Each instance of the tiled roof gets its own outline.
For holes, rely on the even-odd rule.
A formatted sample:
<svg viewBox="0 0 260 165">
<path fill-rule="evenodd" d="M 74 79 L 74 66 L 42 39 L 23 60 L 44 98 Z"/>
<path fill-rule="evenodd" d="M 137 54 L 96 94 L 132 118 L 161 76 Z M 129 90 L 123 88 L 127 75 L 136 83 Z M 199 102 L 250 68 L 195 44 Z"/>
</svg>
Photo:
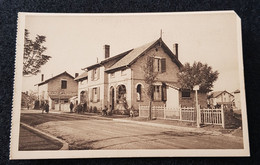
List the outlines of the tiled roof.
<svg viewBox="0 0 260 165">
<path fill-rule="evenodd" d="M 36 87 L 36 85 L 40 86 L 44 84 L 49 82 L 51 80 L 61 75 L 66 74 L 70 77 L 74 79 L 74 77 L 70 75 L 70 74 L 65 71 L 66 72 L 63 72 L 55 76 L 45 80 L 45 81 L 42 82 L 35 85 Z"/>
<path fill-rule="evenodd" d="M 83 79 L 88 77 L 88 72 L 86 71 L 84 72 L 74 79 L 76 81 Z"/>
<path fill-rule="evenodd" d="M 126 66 L 133 61 L 140 55 L 154 44 L 159 40 L 157 40 L 152 42 L 151 42 L 137 48 L 132 49 L 132 51 L 131 51 L 117 62 L 112 66 L 105 71 L 111 70 L 122 67 Z"/>
</svg>

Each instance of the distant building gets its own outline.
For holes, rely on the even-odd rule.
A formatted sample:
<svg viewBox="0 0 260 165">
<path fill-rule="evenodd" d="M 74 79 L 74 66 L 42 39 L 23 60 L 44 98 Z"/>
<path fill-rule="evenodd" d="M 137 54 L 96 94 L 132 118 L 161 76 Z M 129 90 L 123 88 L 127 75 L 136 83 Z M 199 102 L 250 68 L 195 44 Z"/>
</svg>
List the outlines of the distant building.
<svg viewBox="0 0 260 165">
<path fill-rule="evenodd" d="M 84 68 L 85 72 L 75 79 L 78 83 L 78 97 L 81 103 L 87 103 L 88 107 L 96 107 L 99 111 L 106 106 L 122 112 L 128 107 L 128 108 L 132 106 L 136 109 L 138 109 L 139 105 L 149 105 L 149 99 L 146 93 L 148 86 L 145 82 L 144 74 L 145 74 L 143 66 L 146 64 L 146 57 L 153 58 L 153 70 L 158 73 L 156 77 L 156 81 L 154 82 L 153 105 L 165 105 L 171 107 L 179 107 L 179 105 L 186 106 L 195 106 L 194 91 L 185 90 L 181 90 L 178 81 L 177 72 L 178 74 L 182 65 L 178 58 L 178 44 L 173 44 L 173 50 L 172 52 L 160 37 L 159 39 L 144 45 L 124 52 L 110 58 L 110 45 L 104 45 L 105 59 L 98 63 Z M 199 104 L 203 106 L 207 106 L 207 98 L 206 93 L 199 93 Z"/>
<path fill-rule="evenodd" d="M 44 80 L 44 75 L 42 75 L 42 82 L 37 84 L 38 88 L 38 98 L 41 105 L 44 101 L 48 101 L 51 110 L 52 109 L 65 111 L 69 111 L 69 99 L 74 96 L 77 96 L 78 86 L 77 88 L 77 83 L 74 79 L 74 77 L 69 74 L 66 71 L 46 80 Z"/>
<path fill-rule="evenodd" d="M 217 91 L 211 92 L 210 96 L 209 97 L 209 104 L 213 106 L 222 105 L 225 107 L 229 107 L 229 108 L 233 105 L 234 97 L 233 95 L 225 90 L 223 91 Z"/>
<path fill-rule="evenodd" d="M 238 89 L 233 92 L 234 98 L 234 110 L 241 110 L 241 105 L 240 98 L 241 94 L 240 96 L 240 90 Z"/>
</svg>

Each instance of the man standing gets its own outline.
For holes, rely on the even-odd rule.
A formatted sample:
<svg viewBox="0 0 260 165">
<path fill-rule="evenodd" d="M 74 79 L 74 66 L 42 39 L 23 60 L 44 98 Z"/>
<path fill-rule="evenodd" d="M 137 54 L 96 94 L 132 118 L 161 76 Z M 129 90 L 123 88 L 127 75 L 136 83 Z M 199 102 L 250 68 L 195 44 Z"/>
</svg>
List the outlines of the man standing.
<svg viewBox="0 0 260 165">
<path fill-rule="evenodd" d="M 71 101 L 70 106 L 70 112 L 72 112 L 74 105 Z"/>
</svg>

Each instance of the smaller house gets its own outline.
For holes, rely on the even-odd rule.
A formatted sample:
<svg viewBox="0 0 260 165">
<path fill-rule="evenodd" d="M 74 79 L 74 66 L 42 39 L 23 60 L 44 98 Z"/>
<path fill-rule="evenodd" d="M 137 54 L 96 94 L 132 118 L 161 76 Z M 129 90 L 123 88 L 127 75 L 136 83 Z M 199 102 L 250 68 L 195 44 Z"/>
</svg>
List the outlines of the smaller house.
<svg viewBox="0 0 260 165">
<path fill-rule="evenodd" d="M 40 106 L 44 101 L 48 101 L 50 108 L 50 109 L 66 111 L 69 111 L 69 101 L 71 97 L 77 96 L 78 87 L 77 86 L 77 82 L 73 79 L 75 78 L 65 71 L 65 72 L 62 73 L 50 78 L 46 80 L 44 80 L 44 76 L 42 73 L 42 82 L 36 84 L 38 87 L 38 98 L 40 102 Z"/>
<path fill-rule="evenodd" d="M 240 90 L 238 89 L 233 92 L 234 98 L 234 102 L 233 107 L 234 105 L 234 110 L 241 110 L 240 94 Z"/>
<path fill-rule="evenodd" d="M 220 106 L 222 105 L 227 108 L 231 108 L 233 104 L 234 97 L 235 96 L 225 90 L 223 91 L 217 91 L 211 92 L 210 96 L 209 97 L 209 102 L 210 106 Z"/>
</svg>

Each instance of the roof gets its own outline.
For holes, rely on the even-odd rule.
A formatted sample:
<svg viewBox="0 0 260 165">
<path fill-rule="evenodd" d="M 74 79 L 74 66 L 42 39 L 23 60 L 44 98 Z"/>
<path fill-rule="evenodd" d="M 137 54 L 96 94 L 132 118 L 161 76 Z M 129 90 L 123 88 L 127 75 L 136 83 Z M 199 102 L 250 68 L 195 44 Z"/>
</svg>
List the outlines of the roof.
<svg viewBox="0 0 260 165">
<path fill-rule="evenodd" d="M 183 65 L 181 63 L 172 52 L 163 41 L 160 37 L 159 39 L 156 40 L 141 46 L 133 49 L 126 55 L 113 65 L 105 71 L 113 71 L 113 70 L 121 68 L 126 67 L 132 64 L 141 56 L 147 51 L 154 47 L 156 44 L 160 43 L 161 45 L 169 55 L 170 57 L 179 67 Z"/>
<path fill-rule="evenodd" d="M 233 96 L 233 95 L 225 90 L 223 91 L 216 91 L 211 93 L 212 98 L 215 98 L 219 96 L 220 95 L 225 92 Z"/>
<path fill-rule="evenodd" d="M 88 77 L 88 73 L 89 72 L 85 71 L 84 72 L 75 78 L 74 80 L 77 81 L 84 79 L 86 79 Z"/>
<path fill-rule="evenodd" d="M 40 86 L 47 83 L 51 80 L 56 78 L 64 74 L 65 74 L 72 78 L 73 80 L 74 78 L 74 77 L 70 75 L 70 74 L 65 71 L 66 72 L 63 72 L 55 76 L 45 80 L 46 81 L 40 82 L 42 83 L 34 84 Z"/>
<path fill-rule="evenodd" d="M 156 43 L 157 39 L 156 41 L 151 42 L 137 48 L 132 49 L 132 51 L 130 51 L 127 55 L 122 58 L 116 63 L 111 67 L 107 69 L 107 71 L 126 66 L 129 64 L 145 51 L 149 48 Z"/>
<path fill-rule="evenodd" d="M 102 65 L 107 62 L 115 59 L 118 58 L 118 61 L 117 61 L 110 67 L 106 69 L 107 72 L 116 70 L 117 69 L 118 69 L 129 66 L 135 62 L 140 57 L 146 52 L 152 48 L 157 44 L 160 43 L 161 45 L 170 57 L 177 65 L 179 67 L 183 66 L 182 65 L 180 61 L 177 58 L 167 46 L 160 37 L 159 39 L 156 40 L 148 43 L 136 48 L 132 49 L 131 49 L 120 54 L 115 56 L 113 56 L 104 60 L 99 63 L 95 64 L 85 68 L 83 69 L 87 69 L 89 70 L 91 69 L 99 66 Z"/>
<path fill-rule="evenodd" d="M 101 65 L 111 61 L 112 60 L 114 60 L 118 58 L 120 59 L 121 58 L 128 54 L 129 52 L 133 50 L 133 49 L 126 51 L 117 55 L 107 58 L 98 63 L 91 65 L 87 67 L 83 68 L 83 71 L 85 69 L 89 70 Z"/>
</svg>

